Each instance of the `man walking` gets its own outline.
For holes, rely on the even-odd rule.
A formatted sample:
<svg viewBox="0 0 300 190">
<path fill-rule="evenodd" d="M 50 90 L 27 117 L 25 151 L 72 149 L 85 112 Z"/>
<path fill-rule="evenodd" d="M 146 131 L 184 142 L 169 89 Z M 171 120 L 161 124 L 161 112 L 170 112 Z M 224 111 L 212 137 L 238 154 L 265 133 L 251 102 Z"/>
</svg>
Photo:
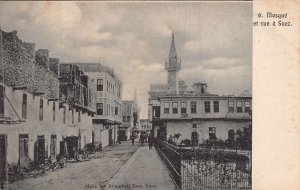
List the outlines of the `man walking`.
<svg viewBox="0 0 300 190">
<path fill-rule="evenodd" d="M 151 137 L 148 137 L 148 143 L 149 149 L 152 149 L 153 144 L 152 139 Z"/>
<path fill-rule="evenodd" d="M 132 147 L 133 145 L 134 147 L 134 143 L 135 139 L 134 136 L 131 136 Z"/>
</svg>

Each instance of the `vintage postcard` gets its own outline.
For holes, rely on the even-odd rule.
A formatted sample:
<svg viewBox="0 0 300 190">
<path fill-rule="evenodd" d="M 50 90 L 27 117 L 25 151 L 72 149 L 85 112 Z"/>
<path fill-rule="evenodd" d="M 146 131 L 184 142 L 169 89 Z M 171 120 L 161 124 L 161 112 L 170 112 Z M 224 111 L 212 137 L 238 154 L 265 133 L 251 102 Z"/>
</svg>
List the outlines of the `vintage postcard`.
<svg viewBox="0 0 300 190">
<path fill-rule="evenodd" d="M 284 177 L 278 180 L 279 174 L 269 172 L 275 162 L 269 157 L 278 155 L 287 145 L 277 144 L 279 126 L 263 125 L 278 120 L 275 108 L 268 107 L 276 95 L 277 90 L 268 73 L 278 67 L 274 64 L 281 58 L 273 59 L 272 53 L 278 56 L 290 56 L 281 49 L 289 46 L 292 53 L 297 45 L 284 45 L 292 40 L 283 37 L 287 34 L 297 34 L 299 27 L 295 9 L 297 3 L 256 1 L 153 1 L 27 1 L 2 1 L 0 7 L 0 189 L 68 189 L 145 190 L 240 190 L 263 189 L 299 189 L 299 182 L 284 184 L 283 179 L 287 182 L 299 178 L 299 159 L 293 160 L 279 156 L 284 165 L 277 167 Z M 294 148 L 283 150 L 295 151 L 291 154 L 299 158 L 299 132 L 299 128 L 293 126 Z M 295 79 L 299 76 L 298 66 L 285 75 Z M 280 41 L 281 47 L 270 47 L 268 40 Z M 294 93 L 299 92 L 292 82 L 287 82 Z M 296 114 L 294 118 L 285 117 L 295 123 L 300 119 Z M 289 57 L 286 61 L 293 63 L 297 60 Z M 276 80 L 283 79 L 283 75 L 278 75 Z M 289 138 L 282 135 L 282 141 Z M 285 111 L 290 103 L 285 103 Z M 262 86 L 267 80 L 269 85 Z M 267 106 L 269 114 L 265 112 Z"/>
</svg>

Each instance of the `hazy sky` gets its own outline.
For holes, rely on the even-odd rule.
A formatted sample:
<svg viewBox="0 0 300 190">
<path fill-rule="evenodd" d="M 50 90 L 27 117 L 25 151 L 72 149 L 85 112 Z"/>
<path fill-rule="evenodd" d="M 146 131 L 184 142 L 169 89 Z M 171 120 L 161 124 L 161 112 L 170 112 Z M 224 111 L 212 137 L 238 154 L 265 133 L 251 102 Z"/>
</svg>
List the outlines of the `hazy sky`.
<svg viewBox="0 0 300 190">
<path fill-rule="evenodd" d="M 182 61 L 182 69 L 179 74 L 180 78 L 187 81 L 204 81 L 208 83 L 208 89 L 210 93 L 239 95 L 243 90 L 251 90 L 252 86 L 252 2 L 191 2 L 187 3 L 179 2 L 151 2 L 122 3 L 112 2 L 108 3 L 100 2 L 0 2 L 0 25 L 3 31 L 17 30 L 20 38 L 24 41 L 36 43 L 37 49 L 49 49 L 51 57 L 58 57 L 63 62 L 100 62 L 115 68 L 115 72 L 119 75 L 123 82 L 123 99 L 133 99 L 135 89 L 137 89 L 138 99 L 142 109 L 141 118 L 147 118 L 148 94 L 149 85 L 153 83 L 163 84 L 167 82 L 167 73 L 164 69 L 164 59 L 168 57 L 172 30 L 174 33 L 177 52 Z"/>
</svg>

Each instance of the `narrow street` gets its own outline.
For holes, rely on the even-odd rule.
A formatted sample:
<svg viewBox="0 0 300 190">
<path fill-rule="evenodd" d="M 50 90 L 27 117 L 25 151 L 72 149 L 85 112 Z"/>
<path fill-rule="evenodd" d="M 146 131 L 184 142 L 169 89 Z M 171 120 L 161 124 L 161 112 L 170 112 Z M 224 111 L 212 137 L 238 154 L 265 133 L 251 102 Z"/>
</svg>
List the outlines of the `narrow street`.
<svg viewBox="0 0 300 190">
<path fill-rule="evenodd" d="M 124 189 L 128 190 L 135 189 L 144 190 L 142 189 L 153 190 L 177 190 L 170 176 L 166 167 L 163 163 L 158 154 L 155 148 L 150 149 L 147 147 L 141 147 L 136 151 L 132 157 L 121 169 L 112 179 L 107 186 L 105 190 L 111 190 Z"/>
<path fill-rule="evenodd" d="M 34 178 L 30 178 L 9 184 L 9 189 L 30 189 L 32 190 L 47 189 L 51 190 L 56 189 L 70 190 L 77 189 L 99 189 L 107 184 L 110 180 L 119 170 L 133 154 L 141 145 L 137 142 L 133 147 L 130 142 L 122 142 L 122 144 L 118 144 L 113 146 L 106 147 L 103 151 L 97 152 L 93 155 L 89 155 L 92 159 L 89 161 L 73 163 L 68 164 L 65 168 L 51 172 L 47 173 L 40 177 Z"/>
<path fill-rule="evenodd" d="M 47 173 L 40 177 L 26 179 L 9 184 L 9 189 L 28 189 L 32 190 L 47 189 L 51 190 L 56 189 L 70 190 L 77 189 L 106 189 L 120 189 L 113 185 L 122 185 L 130 184 L 130 187 L 121 189 L 162 189 L 175 189 L 175 188 L 166 168 L 160 159 L 154 147 L 149 151 L 147 144 L 141 145 L 140 143 L 136 143 L 133 147 L 130 142 L 122 142 L 122 144 L 106 147 L 102 152 L 97 152 L 91 156 L 92 160 L 88 161 L 68 164 L 66 168 Z"/>
</svg>

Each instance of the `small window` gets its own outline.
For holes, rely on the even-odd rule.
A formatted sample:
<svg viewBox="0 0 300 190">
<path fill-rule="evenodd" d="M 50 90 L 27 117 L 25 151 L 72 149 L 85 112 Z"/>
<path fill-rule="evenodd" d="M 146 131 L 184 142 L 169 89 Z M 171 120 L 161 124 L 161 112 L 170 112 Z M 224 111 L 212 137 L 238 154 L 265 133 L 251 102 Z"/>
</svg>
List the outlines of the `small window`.
<svg viewBox="0 0 300 190">
<path fill-rule="evenodd" d="M 74 109 L 72 109 L 72 124 L 74 124 Z"/>
<path fill-rule="evenodd" d="M 22 105 L 22 118 L 25 119 L 26 119 L 27 115 L 27 94 L 23 94 Z"/>
<path fill-rule="evenodd" d="M 103 79 L 98 79 L 97 82 L 97 91 L 103 91 Z"/>
<path fill-rule="evenodd" d="M 205 113 L 210 113 L 210 101 L 206 101 L 204 102 L 205 106 Z"/>
<path fill-rule="evenodd" d="M 164 113 L 169 113 L 169 112 L 170 103 L 169 102 L 165 102 L 164 105 Z"/>
<path fill-rule="evenodd" d="M 250 113 L 251 111 L 251 106 L 250 101 L 245 101 L 245 111 L 246 113 Z"/>
<path fill-rule="evenodd" d="M 130 122 L 130 116 L 127 116 L 127 122 Z"/>
<path fill-rule="evenodd" d="M 5 88 L 4 87 L 0 85 L 0 118 L 3 118 L 4 116 L 4 104 L 5 92 Z"/>
<path fill-rule="evenodd" d="M 126 122 L 126 116 L 123 116 L 123 122 Z"/>
<path fill-rule="evenodd" d="M 209 139 L 212 140 L 216 140 L 216 128 L 214 127 L 209 127 Z"/>
<path fill-rule="evenodd" d="M 81 113 L 79 109 L 78 114 L 78 122 L 81 122 Z"/>
<path fill-rule="evenodd" d="M 118 107 L 115 107 L 115 115 L 118 115 Z"/>
<path fill-rule="evenodd" d="M 196 107 L 197 109 L 196 105 L 196 101 L 192 101 L 191 104 L 191 113 L 196 113 Z"/>
<path fill-rule="evenodd" d="M 154 118 L 159 118 L 160 116 L 160 107 L 158 106 L 153 106 L 153 114 Z"/>
<path fill-rule="evenodd" d="M 197 124 L 193 124 L 193 128 L 197 128 Z"/>
<path fill-rule="evenodd" d="M 234 111 L 234 101 L 229 101 L 228 104 L 228 112 L 233 113 Z"/>
<path fill-rule="evenodd" d="M 181 102 L 181 106 L 180 104 L 181 108 L 181 112 L 182 114 L 186 114 L 186 110 L 187 104 L 186 102 Z"/>
<path fill-rule="evenodd" d="M 242 113 L 242 102 L 241 101 L 237 101 L 237 106 L 236 104 L 237 108 L 237 113 Z"/>
<path fill-rule="evenodd" d="M 214 108 L 214 112 L 217 113 L 219 112 L 219 101 L 213 101 Z"/>
<path fill-rule="evenodd" d="M 174 113 L 178 113 L 178 103 L 177 102 L 173 102 L 172 105 L 172 112 Z"/>
<path fill-rule="evenodd" d="M 97 103 L 96 106 L 97 115 L 103 115 L 103 103 Z"/>
<path fill-rule="evenodd" d="M 55 102 L 53 102 L 53 121 L 55 121 L 55 120 L 56 114 L 55 116 L 56 112 L 56 109 Z"/>
<path fill-rule="evenodd" d="M 64 105 L 63 114 L 63 123 L 66 123 L 66 107 Z"/>
<path fill-rule="evenodd" d="M 39 112 L 39 120 L 42 121 L 43 119 L 43 99 L 40 99 L 40 103 Z"/>
</svg>

